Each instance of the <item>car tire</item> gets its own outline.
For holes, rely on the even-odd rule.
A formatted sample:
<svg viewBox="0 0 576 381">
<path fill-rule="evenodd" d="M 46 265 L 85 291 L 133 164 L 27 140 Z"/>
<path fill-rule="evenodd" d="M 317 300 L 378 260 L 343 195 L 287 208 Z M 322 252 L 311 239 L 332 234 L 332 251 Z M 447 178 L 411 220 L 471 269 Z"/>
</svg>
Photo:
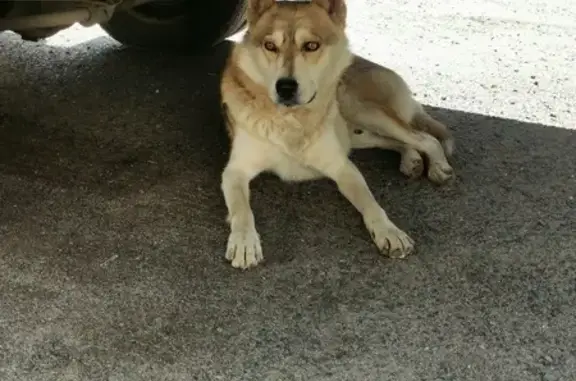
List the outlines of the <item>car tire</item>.
<svg viewBox="0 0 576 381">
<path fill-rule="evenodd" d="M 121 10 L 113 14 L 112 18 L 100 26 L 114 39 L 125 45 L 134 47 L 158 49 L 185 49 L 189 51 L 201 51 L 209 48 L 238 32 L 245 26 L 246 0 L 211 0 L 207 1 L 185 0 L 163 0 L 163 1 L 147 3 L 128 10 Z"/>
</svg>

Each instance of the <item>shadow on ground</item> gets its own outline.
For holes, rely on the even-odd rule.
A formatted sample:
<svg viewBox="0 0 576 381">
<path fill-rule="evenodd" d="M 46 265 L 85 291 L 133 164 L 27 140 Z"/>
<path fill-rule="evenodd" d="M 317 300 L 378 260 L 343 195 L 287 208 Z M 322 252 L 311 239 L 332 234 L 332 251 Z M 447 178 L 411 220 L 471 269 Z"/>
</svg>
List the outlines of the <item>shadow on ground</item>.
<svg viewBox="0 0 576 381">
<path fill-rule="evenodd" d="M 459 178 L 449 186 L 437 188 L 425 181 L 407 181 L 397 172 L 398 155 L 374 150 L 354 154 L 374 193 L 395 221 L 417 240 L 418 253 L 406 261 L 394 261 L 378 256 L 357 214 L 329 181 L 287 185 L 270 176 L 254 181 L 252 201 L 267 260 L 266 266 L 247 272 L 235 271 L 222 258 L 228 231 L 219 181 L 229 147 L 218 109 L 218 77 L 228 48 L 217 48 L 213 57 L 175 57 L 116 49 L 106 41 L 95 41 L 66 50 L 37 45 L 19 49 L 14 38 L 0 39 L 0 49 L 12 53 L 0 58 L 0 373 L 2 380 L 527 380 L 565 380 L 576 372 L 576 236 L 576 131 L 430 107 L 431 113 L 454 129 L 458 148 L 453 162 Z"/>
</svg>

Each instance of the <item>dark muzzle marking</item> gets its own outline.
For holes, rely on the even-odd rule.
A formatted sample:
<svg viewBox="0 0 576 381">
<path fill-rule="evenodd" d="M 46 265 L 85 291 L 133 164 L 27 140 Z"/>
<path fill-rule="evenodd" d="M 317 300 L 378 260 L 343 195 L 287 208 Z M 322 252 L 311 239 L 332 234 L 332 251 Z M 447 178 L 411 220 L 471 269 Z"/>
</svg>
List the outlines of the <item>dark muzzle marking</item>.
<svg viewBox="0 0 576 381">
<path fill-rule="evenodd" d="M 285 104 L 296 104 L 298 96 L 298 82 L 292 77 L 283 77 L 278 79 L 275 86 L 277 95 L 280 103 Z"/>
</svg>

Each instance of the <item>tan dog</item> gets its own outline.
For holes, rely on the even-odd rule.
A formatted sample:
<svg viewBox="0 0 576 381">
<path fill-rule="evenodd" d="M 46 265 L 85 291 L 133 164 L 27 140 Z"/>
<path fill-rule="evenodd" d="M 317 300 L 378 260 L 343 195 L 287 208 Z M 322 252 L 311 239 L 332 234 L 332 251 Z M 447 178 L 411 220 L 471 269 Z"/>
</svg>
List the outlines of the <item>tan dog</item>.
<svg viewBox="0 0 576 381">
<path fill-rule="evenodd" d="M 231 229 L 226 254 L 234 267 L 245 269 L 256 265 L 264 258 L 249 199 L 249 185 L 251 180 L 264 171 L 273 172 L 286 181 L 300 181 L 326 177 L 334 180 L 340 191 L 362 215 L 367 228 L 380 251 L 392 257 L 403 258 L 413 251 L 414 241 L 393 223 L 372 195 L 363 176 L 349 158 L 350 149 L 379 147 L 398 151 L 402 154 L 401 171 L 412 178 L 420 176 L 424 168 L 421 153 L 429 160 L 428 178 L 438 184 L 452 177 L 452 169 L 447 160 L 452 150 L 452 140 L 446 127 L 430 117 L 413 98 L 407 84 L 393 72 L 351 54 L 345 32 L 346 8 L 344 0 L 313 0 L 307 3 L 279 3 L 273 0 L 250 0 L 248 8 L 248 29 L 242 42 L 234 46 L 223 74 L 221 85 L 222 103 L 232 143 L 229 161 L 222 175 L 222 189 L 228 210 L 228 220 Z"/>
</svg>

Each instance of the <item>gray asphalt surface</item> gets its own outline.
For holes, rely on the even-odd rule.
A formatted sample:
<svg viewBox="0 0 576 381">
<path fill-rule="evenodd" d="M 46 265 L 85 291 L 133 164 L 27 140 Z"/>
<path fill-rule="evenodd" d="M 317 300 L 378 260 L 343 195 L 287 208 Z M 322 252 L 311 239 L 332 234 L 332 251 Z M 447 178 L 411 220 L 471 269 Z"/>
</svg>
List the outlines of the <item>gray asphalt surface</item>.
<svg viewBox="0 0 576 381">
<path fill-rule="evenodd" d="M 0 34 L 0 379 L 4 381 L 149 380 L 435 380 L 570 381 L 576 378 L 576 245 L 575 6 L 563 1 L 453 1 L 401 2 L 356 1 L 351 6 L 351 36 L 355 50 L 404 74 L 430 112 L 453 128 L 458 146 L 453 163 L 459 177 L 453 184 L 438 188 L 425 181 L 406 181 L 397 170 L 399 156 L 377 150 L 353 155 L 375 194 L 392 218 L 417 240 L 418 252 L 403 262 L 378 256 L 358 215 L 328 180 L 287 186 L 269 175 L 254 181 L 252 201 L 267 260 L 266 265 L 247 273 L 234 270 L 222 259 L 228 232 L 219 181 L 228 150 L 217 101 L 218 77 L 228 47 L 222 46 L 206 57 L 167 56 L 124 49 L 105 36 L 66 47 L 24 42 L 12 34 Z M 79 31 L 69 30 L 51 41 L 66 41 Z"/>
</svg>

